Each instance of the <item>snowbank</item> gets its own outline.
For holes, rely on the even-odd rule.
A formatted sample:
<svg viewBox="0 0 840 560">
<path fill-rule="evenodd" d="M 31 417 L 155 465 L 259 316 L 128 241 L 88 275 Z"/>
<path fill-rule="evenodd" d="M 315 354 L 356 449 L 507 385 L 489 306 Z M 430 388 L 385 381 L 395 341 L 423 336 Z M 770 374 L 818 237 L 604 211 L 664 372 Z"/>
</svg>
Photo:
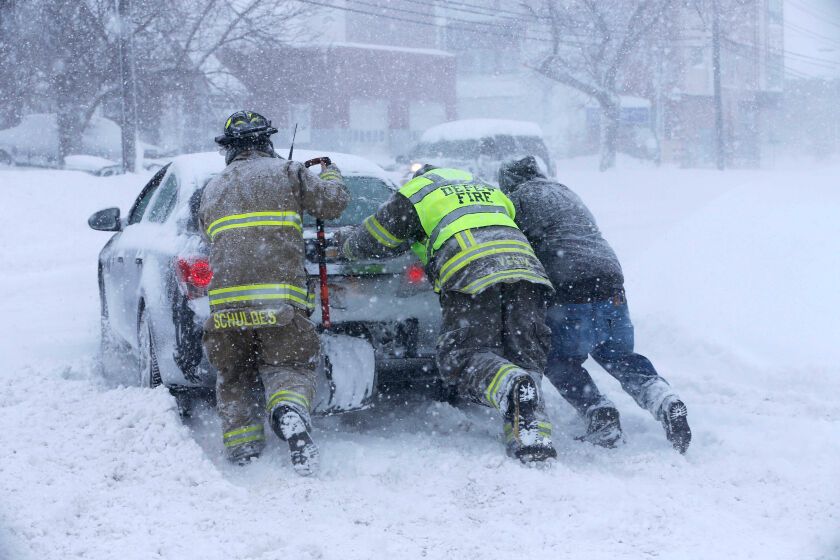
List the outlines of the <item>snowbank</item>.
<svg viewBox="0 0 840 560">
<path fill-rule="evenodd" d="M 282 446 L 272 440 L 264 458 L 247 469 L 235 469 L 222 461 L 218 420 L 208 409 L 185 426 L 177 421 L 172 399 L 165 391 L 115 386 L 95 373 L 98 315 L 95 257 L 109 235 L 86 228 L 88 214 L 107 206 L 127 207 L 149 175 L 100 178 L 70 171 L 0 171 L 0 206 L 8 210 L 0 225 L 0 290 L 3 306 L 0 345 L 0 558 L 51 560 L 78 557 L 90 560 L 177 558 L 278 560 L 285 558 L 486 558 L 507 557 L 636 560 L 640 558 L 836 559 L 840 554 L 838 533 L 840 378 L 837 356 L 836 292 L 829 283 L 837 277 L 837 212 L 836 167 L 808 172 L 694 172 L 636 169 L 604 174 L 565 167 L 563 178 L 591 206 L 625 266 L 639 346 L 686 399 L 696 439 L 685 458 L 672 452 L 657 424 L 622 393 L 615 382 L 593 364 L 593 376 L 620 407 L 628 443 L 618 450 L 598 449 L 573 441 L 584 427 L 553 389 L 545 387 L 560 460 L 548 471 L 524 468 L 504 456 L 499 422 L 487 408 L 458 409 L 410 396 L 379 402 L 373 410 L 317 422 L 324 472 L 313 481 L 295 477 Z"/>
<path fill-rule="evenodd" d="M 578 170 L 564 170 L 564 161 L 559 161 L 560 180 L 579 192 L 591 207 L 621 259 L 627 278 L 629 295 L 635 311 L 701 334 L 704 338 L 742 353 L 757 364 L 794 367 L 840 364 L 840 347 L 828 333 L 840 333 L 840 319 L 828 310 L 840 306 L 840 292 L 834 286 L 840 275 L 840 219 L 840 191 L 836 188 L 837 167 L 812 167 L 806 177 L 794 167 L 763 171 L 660 171 L 650 167 L 605 174 Z"/>
</svg>

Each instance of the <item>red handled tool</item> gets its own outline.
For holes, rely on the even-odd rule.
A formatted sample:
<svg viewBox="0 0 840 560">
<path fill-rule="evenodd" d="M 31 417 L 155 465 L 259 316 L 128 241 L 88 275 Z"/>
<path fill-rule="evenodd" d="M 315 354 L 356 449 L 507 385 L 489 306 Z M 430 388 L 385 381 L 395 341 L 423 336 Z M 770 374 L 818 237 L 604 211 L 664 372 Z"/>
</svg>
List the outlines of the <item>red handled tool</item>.
<svg viewBox="0 0 840 560">
<path fill-rule="evenodd" d="M 331 328 L 329 297 L 329 291 L 327 279 L 326 252 L 326 240 L 323 220 L 317 218 L 316 223 L 317 238 L 316 243 L 319 269 L 322 324 L 324 329 L 327 330 Z M 303 164 L 308 168 L 314 165 L 321 164 L 323 170 L 332 163 L 329 157 L 325 156 L 308 160 Z"/>
</svg>

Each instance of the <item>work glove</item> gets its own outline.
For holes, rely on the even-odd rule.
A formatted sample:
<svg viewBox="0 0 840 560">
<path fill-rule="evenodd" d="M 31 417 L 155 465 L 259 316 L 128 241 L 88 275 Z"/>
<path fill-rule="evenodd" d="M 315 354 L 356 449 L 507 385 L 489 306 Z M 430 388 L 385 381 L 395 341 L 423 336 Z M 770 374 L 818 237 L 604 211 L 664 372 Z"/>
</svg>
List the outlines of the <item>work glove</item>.
<svg viewBox="0 0 840 560">
<path fill-rule="evenodd" d="M 337 249 L 339 258 L 350 260 L 350 256 L 348 251 L 345 248 L 346 243 L 355 230 L 355 226 L 343 226 L 334 232 L 330 241 L 329 245 Z"/>
</svg>

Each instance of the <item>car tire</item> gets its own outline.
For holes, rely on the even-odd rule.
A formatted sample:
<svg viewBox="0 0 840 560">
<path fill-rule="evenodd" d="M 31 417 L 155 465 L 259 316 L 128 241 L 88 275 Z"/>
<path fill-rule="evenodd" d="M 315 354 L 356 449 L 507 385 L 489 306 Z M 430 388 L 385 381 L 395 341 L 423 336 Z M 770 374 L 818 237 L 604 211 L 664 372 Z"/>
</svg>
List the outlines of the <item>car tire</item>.
<svg viewBox="0 0 840 560">
<path fill-rule="evenodd" d="M 153 330 L 146 311 L 142 303 L 140 309 L 138 316 L 138 333 L 137 337 L 138 343 L 138 351 L 137 370 L 139 383 L 141 387 L 154 388 L 162 385 L 162 379 L 160 373 L 159 366 L 156 354 Z"/>
<path fill-rule="evenodd" d="M 9 153 L 3 150 L 0 150 L 0 166 L 4 167 L 7 166 L 12 166 L 14 162 L 13 159 Z"/>
</svg>

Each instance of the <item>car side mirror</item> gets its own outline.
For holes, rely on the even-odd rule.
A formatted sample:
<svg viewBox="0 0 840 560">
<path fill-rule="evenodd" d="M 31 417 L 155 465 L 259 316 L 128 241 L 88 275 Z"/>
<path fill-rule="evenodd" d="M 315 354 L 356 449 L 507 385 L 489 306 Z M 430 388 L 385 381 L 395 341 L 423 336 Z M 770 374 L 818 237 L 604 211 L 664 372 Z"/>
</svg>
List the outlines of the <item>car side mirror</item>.
<svg viewBox="0 0 840 560">
<path fill-rule="evenodd" d="M 120 209 L 115 207 L 113 208 L 107 208 L 94 213 L 88 220 L 88 224 L 92 229 L 100 231 L 119 231 L 123 228 L 120 219 Z"/>
</svg>

